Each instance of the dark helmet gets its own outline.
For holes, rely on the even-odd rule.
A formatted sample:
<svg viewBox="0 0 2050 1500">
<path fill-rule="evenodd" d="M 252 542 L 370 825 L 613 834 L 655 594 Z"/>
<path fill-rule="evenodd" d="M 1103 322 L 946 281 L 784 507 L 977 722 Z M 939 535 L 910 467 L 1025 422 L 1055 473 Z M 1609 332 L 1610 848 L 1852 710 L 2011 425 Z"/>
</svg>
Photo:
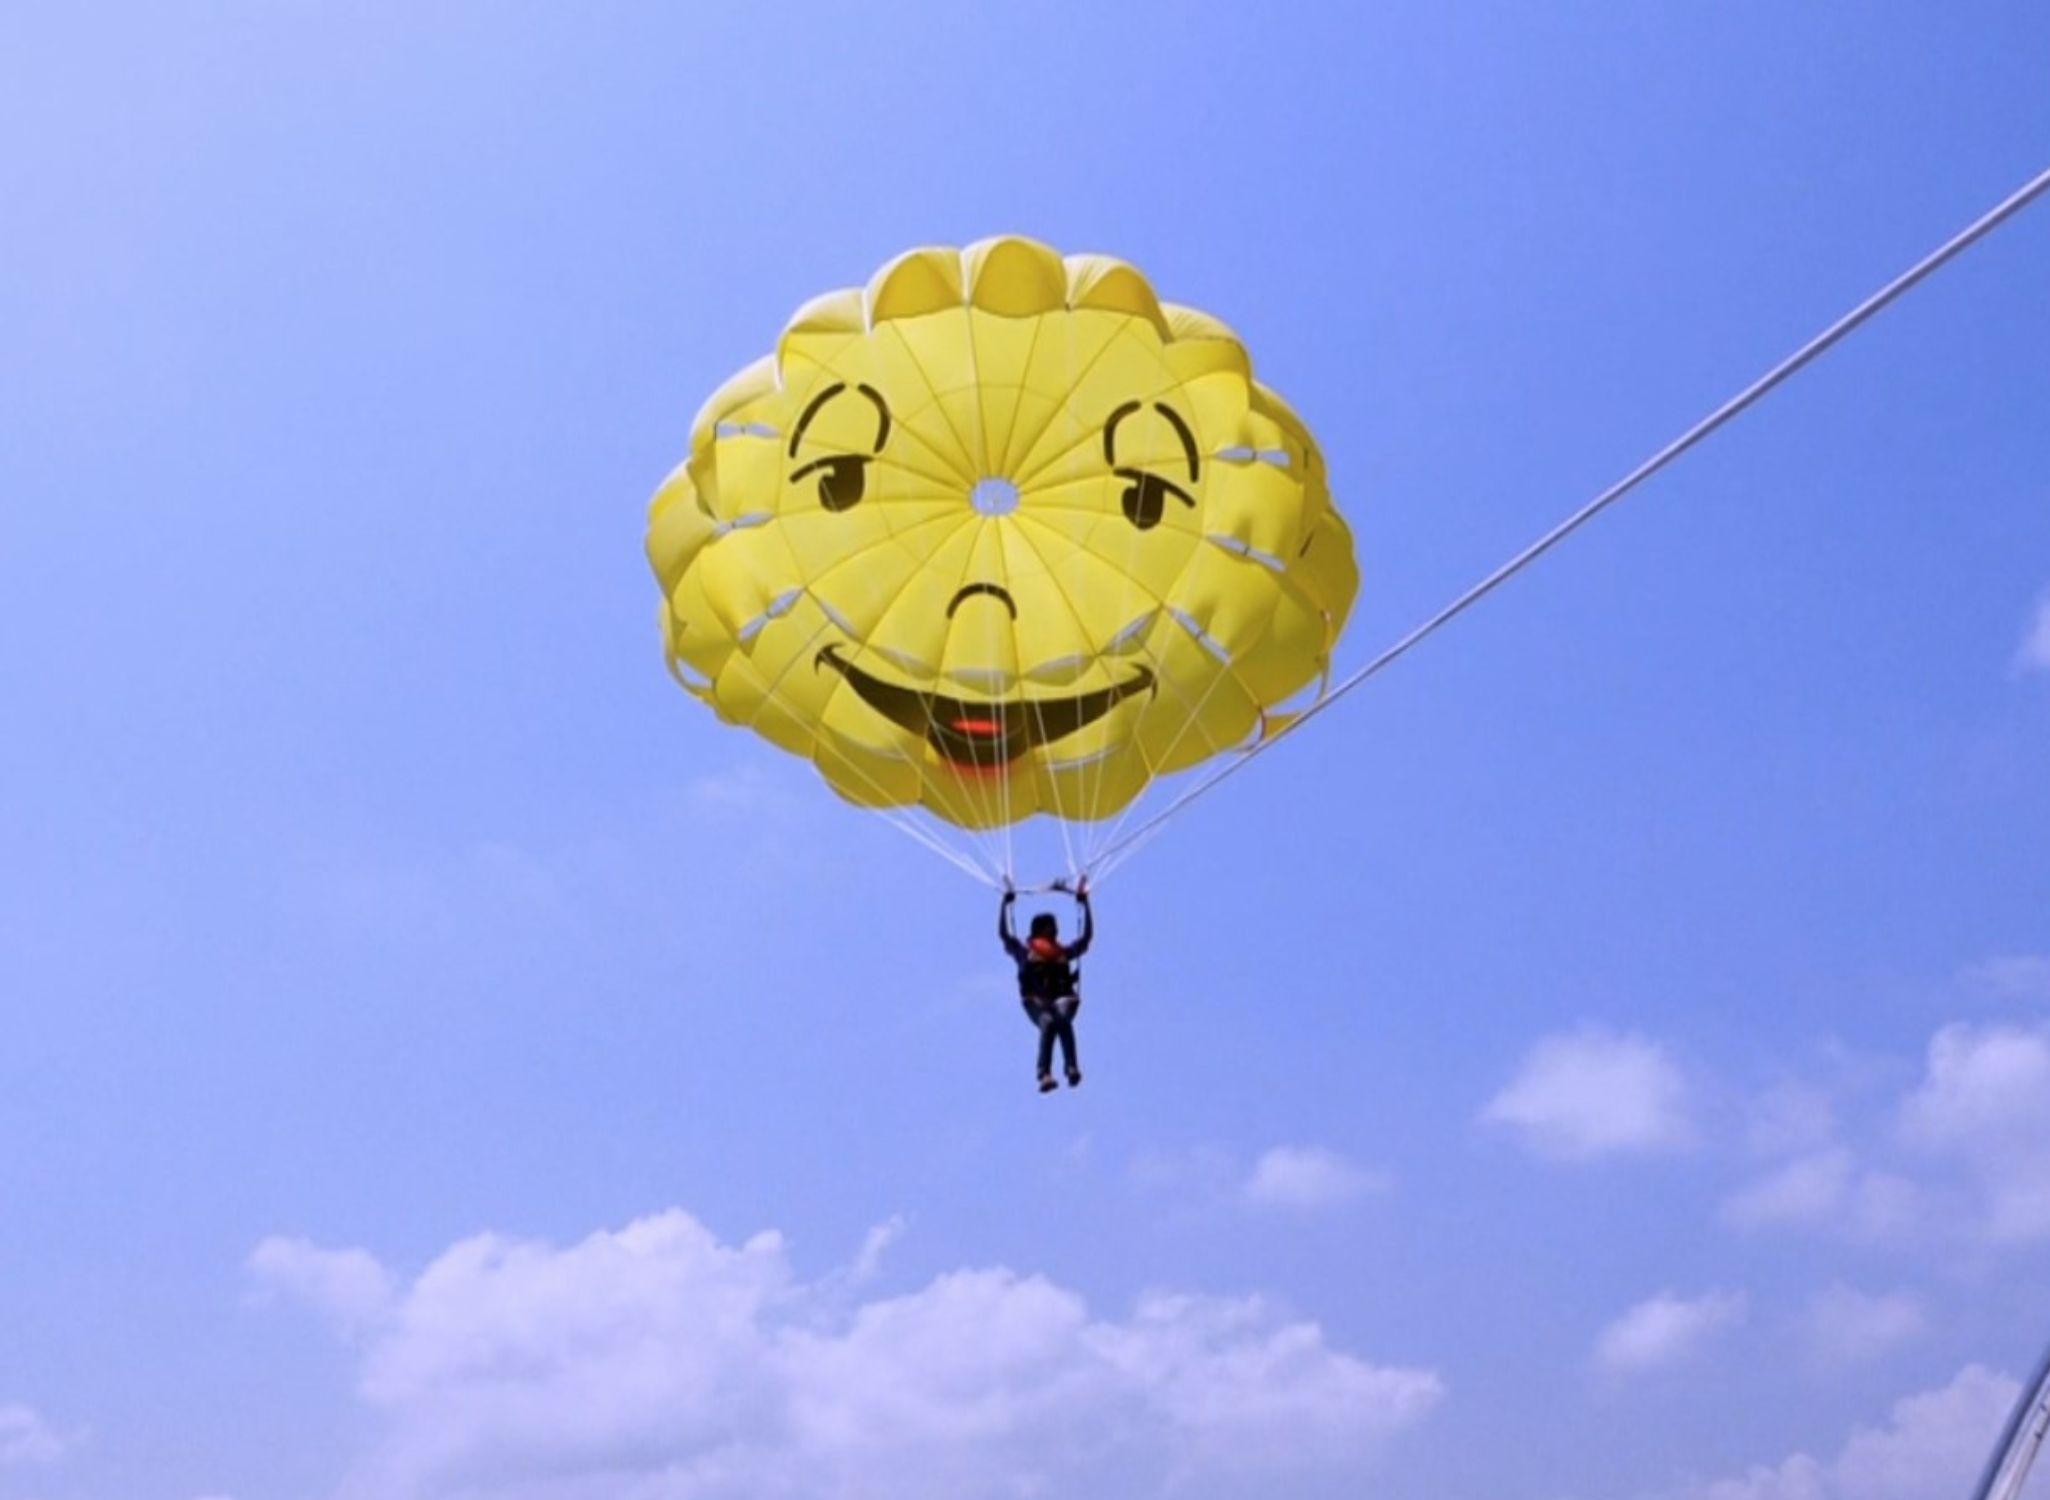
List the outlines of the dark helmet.
<svg viewBox="0 0 2050 1500">
<path fill-rule="evenodd" d="M 1031 920 L 1029 932 L 1030 937 L 1052 939 L 1057 937 L 1058 931 L 1057 921 L 1053 913 L 1043 912 L 1035 915 Z"/>
</svg>

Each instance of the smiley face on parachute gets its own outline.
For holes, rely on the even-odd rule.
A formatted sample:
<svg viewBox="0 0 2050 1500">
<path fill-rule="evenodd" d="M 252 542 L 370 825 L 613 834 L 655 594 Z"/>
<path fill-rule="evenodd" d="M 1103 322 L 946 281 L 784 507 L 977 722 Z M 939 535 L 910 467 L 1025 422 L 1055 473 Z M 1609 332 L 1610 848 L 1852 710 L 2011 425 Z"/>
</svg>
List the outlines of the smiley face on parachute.
<svg viewBox="0 0 2050 1500">
<path fill-rule="evenodd" d="M 1084 821 L 1120 812 L 1152 779 L 1253 741 L 1281 722 L 1276 709 L 1321 682 L 1358 587 L 1350 532 L 1329 499 L 1322 459 L 1304 423 L 1252 375 L 1247 353 L 1227 327 L 1202 313 L 1161 303 L 1132 266 L 1009 237 L 899 256 L 862 288 L 825 295 L 799 310 L 772 353 L 721 386 L 694 421 L 689 455 L 653 498 L 648 536 L 672 672 L 721 716 L 811 760 L 841 795 L 870 807 L 921 804 L 958 825 L 989 828 L 1042 812 Z"/>
</svg>

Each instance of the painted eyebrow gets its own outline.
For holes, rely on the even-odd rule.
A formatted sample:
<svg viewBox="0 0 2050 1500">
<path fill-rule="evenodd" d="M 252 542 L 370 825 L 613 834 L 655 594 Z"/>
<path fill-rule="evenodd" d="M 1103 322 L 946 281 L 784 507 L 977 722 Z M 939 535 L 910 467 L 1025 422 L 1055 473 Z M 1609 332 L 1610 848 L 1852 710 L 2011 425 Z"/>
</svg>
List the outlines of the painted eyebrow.
<svg viewBox="0 0 2050 1500">
<path fill-rule="evenodd" d="M 811 400 L 804 409 L 795 425 L 788 449 L 788 456 L 794 459 L 806 428 L 826 403 L 845 392 L 848 388 L 845 382 L 836 382 Z M 892 418 L 886 401 L 878 391 L 866 383 L 860 383 L 854 388 L 875 406 L 879 421 L 878 435 L 875 444 L 875 451 L 879 452 L 886 445 L 891 428 Z"/>
<path fill-rule="evenodd" d="M 1191 482 L 1195 482 L 1199 477 L 1199 460 L 1194 436 L 1187 424 L 1171 407 L 1156 401 L 1153 407 L 1174 427 L 1186 454 Z"/>
<path fill-rule="evenodd" d="M 1106 463 L 1115 466 L 1115 432 L 1120 422 L 1133 413 L 1141 409 L 1143 403 L 1137 400 L 1131 400 L 1117 407 L 1106 421 L 1104 433 L 1104 449 Z"/>
<path fill-rule="evenodd" d="M 1154 402 L 1154 409 L 1172 425 L 1185 452 L 1191 483 L 1200 478 L 1199 458 L 1194 436 L 1187 424 L 1174 409 L 1161 402 Z M 1119 423 L 1141 409 L 1144 403 L 1133 399 L 1116 408 L 1105 423 L 1104 446 L 1106 462 L 1115 465 L 1115 433 Z"/>
</svg>

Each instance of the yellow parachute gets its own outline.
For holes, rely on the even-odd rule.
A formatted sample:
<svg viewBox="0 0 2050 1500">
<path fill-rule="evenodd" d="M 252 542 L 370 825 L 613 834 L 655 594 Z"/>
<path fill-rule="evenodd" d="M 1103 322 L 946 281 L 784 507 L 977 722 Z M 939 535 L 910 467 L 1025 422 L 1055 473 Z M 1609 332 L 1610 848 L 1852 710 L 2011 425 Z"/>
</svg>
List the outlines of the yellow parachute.
<svg viewBox="0 0 2050 1500">
<path fill-rule="evenodd" d="M 812 761 L 835 791 L 863 807 L 920 808 L 963 829 L 1001 829 L 1039 813 L 1082 824 L 1118 815 L 1154 779 L 1260 740 L 1289 700 L 1322 682 L 1359 584 L 1349 529 L 1330 501 L 1323 460 L 1306 426 L 1280 397 L 1254 379 L 1246 350 L 1227 327 L 1207 314 L 1161 302 L 1134 266 L 1100 255 L 1067 256 L 1029 239 L 1002 236 L 966 247 L 916 249 L 886 264 L 865 286 L 824 295 L 799 309 L 770 354 L 725 382 L 694 419 L 689 454 L 652 501 L 646 549 L 664 595 L 662 619 L 671 672 L 720 716 Z"/>
</svg>

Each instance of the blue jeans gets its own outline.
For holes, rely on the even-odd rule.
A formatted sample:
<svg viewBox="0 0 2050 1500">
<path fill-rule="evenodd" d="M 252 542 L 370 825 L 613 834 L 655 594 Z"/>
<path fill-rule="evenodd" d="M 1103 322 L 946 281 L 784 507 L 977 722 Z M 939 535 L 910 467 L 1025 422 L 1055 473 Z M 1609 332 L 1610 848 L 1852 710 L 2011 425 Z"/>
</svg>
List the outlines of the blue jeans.
<svg viewBox="0 0 2050 1500">
<path fill-rule="evenodd" d="M 1046 1001 L 1026 997 L 1021 1003 L 1027 1017 L 1039 1031 L 1037 1070 L 1041 1076 L 1051 1075 L 1053 1048 L 1057 1038 L 1059 1042 L 1066 1071 L 1071 1074 L 1078 1071 L 1076 1042 L 1072 1022 L 1081 1002 L 1079 995 L 1071 994 Z"/>
</svg>

